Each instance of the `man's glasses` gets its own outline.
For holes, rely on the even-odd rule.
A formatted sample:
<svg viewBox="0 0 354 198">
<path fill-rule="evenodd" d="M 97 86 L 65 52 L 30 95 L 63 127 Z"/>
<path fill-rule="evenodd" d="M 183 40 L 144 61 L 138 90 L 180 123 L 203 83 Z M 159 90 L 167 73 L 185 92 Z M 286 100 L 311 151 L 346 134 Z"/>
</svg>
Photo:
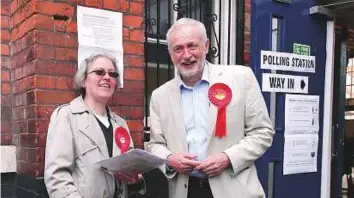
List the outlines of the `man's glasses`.
<svg viewBox="0 0 354 198">
<path fill-rule="evenodd" d="M 113 78 L 117 78 L 119 75 L 119 73 L 115 71 L 110 71 L 106 72 L 105 70 L 101 69 L 99 70 L 94 70 L 90 72 L 88 72 L 88 74 L 93 73 L 94 73 L 98 76 L 105 76 L 106 74 L 107 72 L 109 76 Z"/>
</svg>

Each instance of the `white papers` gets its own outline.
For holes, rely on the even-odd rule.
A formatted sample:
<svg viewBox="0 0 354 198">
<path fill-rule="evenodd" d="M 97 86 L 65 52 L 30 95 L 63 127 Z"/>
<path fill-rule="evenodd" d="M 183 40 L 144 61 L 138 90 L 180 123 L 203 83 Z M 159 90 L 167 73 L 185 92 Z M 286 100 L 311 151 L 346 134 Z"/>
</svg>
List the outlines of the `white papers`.
<svg viewBox="0 0 354 198">
<path fill-rule="evenodd" d="M 287 94 L 285 101 L 285 134 L 318 134 L 319 126 L 319 96 L 309 95 L 303 95 Z"/>
<path fill-rule="evenodd" d="M 97 163 L 99 166 L 106 170 L 114 173 L 120 171 L 128 173 L 143 173 L 147 172 L 164 164 L 165 164 L 166 160 L 158 157 L 151 154 L 146 151 L 139 149 L 133 149 L 124 154 L 113 157 L 109 159 L 103 160 Z"/>
<path fill-rule="evenodd" d="M 78 36 L 79 47 L 78 48 L 78 66 L 80 66 L 81 62 L 93 54 L 102 53 L 107 54 L 115 58 L 118 68 L 120 76 L 120 84 L 123 88 L 123 47 L 122 26 L 123 28 L 122 19 L 122 13 L 104 10 L 100 9 L 77 6 L 77 14 Z"/>
<path fill-rule="evenodd" d="M 317 161 L 318 135 L 288 135 L 285 139 L 284 150 L 283 175 L 299 173 L 313 172 L 317 172 Z"/>
<path fill-rule="evenodd" d="M 311 172 L 317 172 L 318 137 L 319 127 L 319 96 L 309 95 L 303 95 L 287 94 L 285 100 L 285 129 L 284 134 L 285 138 L 284 149 L 283 174 L 291 174 Z"/>
</svg>

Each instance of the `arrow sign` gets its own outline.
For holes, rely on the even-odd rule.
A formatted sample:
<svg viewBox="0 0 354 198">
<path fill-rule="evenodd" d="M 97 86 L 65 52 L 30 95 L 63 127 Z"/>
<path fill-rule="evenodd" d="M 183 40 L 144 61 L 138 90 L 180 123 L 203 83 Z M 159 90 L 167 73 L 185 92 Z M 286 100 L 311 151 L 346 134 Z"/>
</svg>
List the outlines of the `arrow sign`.
<svg viewBox="0 0 354 198">
<path fill-rule="evenodd" d="M 303 76 L 283 75 L 279 74 L 263 73 L 262 76 L 262 91 L 267 92 L 274 92 L 295 93 L 308 93 L 308 78 L 307 76 Z"/>
</svg>

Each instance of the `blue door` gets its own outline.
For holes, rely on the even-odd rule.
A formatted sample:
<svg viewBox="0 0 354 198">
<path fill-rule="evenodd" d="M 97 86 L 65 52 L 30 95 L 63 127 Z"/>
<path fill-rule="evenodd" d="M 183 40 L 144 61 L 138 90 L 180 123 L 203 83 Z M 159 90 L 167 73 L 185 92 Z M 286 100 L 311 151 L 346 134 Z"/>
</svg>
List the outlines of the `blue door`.
<svg viewBox="0 0 354 198">
<path fill-rule="evenodd" d="M 271 71 L 260 69 L 260 54 L 261 50 L 272 51 L 275 47 L 277 51 L 293 53 L 293 44 L 297 43 L 309 45 L 311 49 L 311 56 L 316 56 L 316 73 L 305 73 L 282 71 L 277 71 L 277 74 L 282 74 L 302 76 L 308 76 L 309 80 L 308 95 L 320 95 L 319 127 L 319 136 L 317 166 L 317 172 L 288 175 L 283 175 L 284 130 L 285 93 L 276 93 L 275 127 L 276 131 L 272 147 L 267 151 L 265 155 L 256 162 L 259 177 L 266 192 L 268 198 L 320 198 L 320 192 L 321 181 L 322 139 L 323 105 L 324 80 L 326 53 L 326 19 L 315 18 L 309 14 L 309 8 L 316 5 L 316 0 L 292 0 L 291 3 L 281 3 L 274 0 L 252 0 L 251 37 L 251 54 L 252 52 L 251 66 L 260 84 L 262 81 L 262 73 L 268 73 Z M 268 108 L 270 107 L 270 102 L 271 94 L 263 92 Z M 277 32 L 277 37 L 272 36 L 272 30 Z M 272 23 L 277 22 L 276 26 Z"/>
</svg>

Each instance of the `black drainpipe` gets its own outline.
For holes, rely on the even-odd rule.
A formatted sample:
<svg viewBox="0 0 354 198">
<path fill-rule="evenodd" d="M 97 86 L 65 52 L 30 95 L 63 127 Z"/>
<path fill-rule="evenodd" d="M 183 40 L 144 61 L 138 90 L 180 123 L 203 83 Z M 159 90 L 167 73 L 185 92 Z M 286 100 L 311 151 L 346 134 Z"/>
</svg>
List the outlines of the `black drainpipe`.
<svg viewBox="0 0 354 198">
<path fill-rule="evenodd" d="M 236 1 L 237 12 L 236 21 L 237 19 L 236 28 L 236 64 L 240 65 L 244 65 L 244 33 L 245 27 L 244 29 L 245 9 L 245 0 L 240 0 Z"/>
</svg>

